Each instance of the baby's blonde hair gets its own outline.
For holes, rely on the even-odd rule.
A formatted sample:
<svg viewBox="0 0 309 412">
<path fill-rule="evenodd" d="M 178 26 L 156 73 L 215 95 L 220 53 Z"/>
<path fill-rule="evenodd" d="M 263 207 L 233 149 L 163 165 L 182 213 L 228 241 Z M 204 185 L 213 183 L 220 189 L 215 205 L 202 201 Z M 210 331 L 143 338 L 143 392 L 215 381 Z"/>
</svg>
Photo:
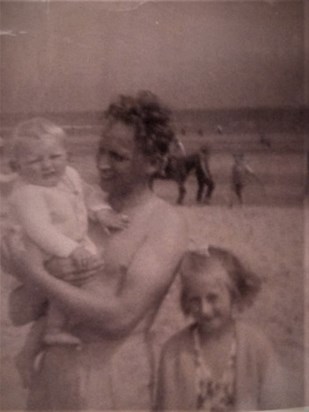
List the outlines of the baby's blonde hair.
<svg viewBox="0 0 309 412">
<path fill-rule="evenodd" d="M 65 141 L 66 135 L 65 131 L 59 126 L 52 122 L 47 119 L 41 117 L 37 117 L 26 121 L 22 122 L 16 126 L 13 132 L 12 153 L 12 158 L 13 162 L 17 160 L 20 153 L 23 149 L 25 143 L 29 143 L 31 141 L 41 141 L 52 138 L 57 140 L 61 145 L 65 145 Z"/>
</svg>

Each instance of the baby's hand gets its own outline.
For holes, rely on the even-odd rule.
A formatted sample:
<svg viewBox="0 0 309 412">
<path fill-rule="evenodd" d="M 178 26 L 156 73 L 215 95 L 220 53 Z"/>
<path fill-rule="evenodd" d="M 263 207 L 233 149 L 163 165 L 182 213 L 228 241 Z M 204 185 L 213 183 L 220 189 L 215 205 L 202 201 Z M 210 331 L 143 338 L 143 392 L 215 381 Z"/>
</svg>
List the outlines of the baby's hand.
<svg viewBox="0 0 309 412">
<path fill-rule="evenodd" d="M 109 232 L 109 230 L 122 230 L 126 228 L 128 226 L 129 222 L 129 218 L 125 215 L 116 213 L 116 212 L 112 210 L 106 211 L 107 210 L 103 210 L 98 212 L 97 216 L 99 221 L 104 228 Z"/>
<path fill-rule="evenodd" d="M 93 261 L 96 257 L 88 251 L 83 247 L 82 246 L 78 246 L 78 247 L 74 249 L 70 256 L 72 259 L 74 264 L 77 268 L 79 270 L 88 270 L 92 265 L 93 267 Z"/>
</svg>

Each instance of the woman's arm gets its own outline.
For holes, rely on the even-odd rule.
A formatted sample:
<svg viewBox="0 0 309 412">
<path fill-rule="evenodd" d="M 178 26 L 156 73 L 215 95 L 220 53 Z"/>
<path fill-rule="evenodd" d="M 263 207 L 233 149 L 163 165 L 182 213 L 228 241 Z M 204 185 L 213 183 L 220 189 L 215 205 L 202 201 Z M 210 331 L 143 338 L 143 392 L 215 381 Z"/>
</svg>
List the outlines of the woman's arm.
<svg viewBox="0 0 309 412">
<path fill-rule="evenodd" d="M 19 231 L 15 230 L 8 230 L 1 239 L 0 249 L 1 261 L 1 267 L 7 272 L 19 279 L 23 284 L 19 286 L 10 293 L 9 300 L 9 315 L 11 320 L 15 326 L 21 326 L 36 320 L 40 317 L 45 314 L 47 305 L 47 297 L 37 285 L 29 279 L 27 268 L 23 263 L 23 257 L 29 261 L 35 261 L 42 265 L 40 252 L 30 256 L 24 247 Z M 49 261 L 48 265 L 51 269 L 59 263 L 65 269 L 64 273 L 58 274 L 63 280 L 79 285 L 83 283 L 94 276 L 96 270 L 102 269 L 103 264 L 99 261 L 95 261 L 93 266 L 87 271 L 82 271 L 77 273 L 71 259 L 55 258 Z M 51 272 L 56 276 L 55 270 Z"/>
<path fill-rule="evenodd" d="M 41 294 L 37 292 L 36 288 L 30 288 L 24 285 L 21 285 L 15 289 L 10 293 L 9 300 L 9 315 L 13 325 L 18 326 L 22 326 L 34 321 L 38 319 L 46 313 L 47 305 L 47 301 L 45 297 Z"/>
<path fill-rule="evenodd" d="M 117 286 L 113 288 L 101 286 L 94 291 L 90 291 L 77 288 L 53 277 L 44 269 L 42 262 L 35 260 L 29 261 L 25 255 L 21 260 L 22 264 L 27 266 L 29 278 L 49 298 L 55 301 L 69 314 L 73 315 L 84 323 L 100 329 L 102 333 L 106 335 L 125 334 L 132 329 L 145 314 L 149 310 L 156 308 L 160 303 L 173 279 L 175 272 L 187 245 L 187 230 L 184 220 L 171 207 L 165 209 L 165 215 L 158 213 L 157 217 L 152 221 L 147 238 L 134 256 L 120 289 Z"/>
</svg>

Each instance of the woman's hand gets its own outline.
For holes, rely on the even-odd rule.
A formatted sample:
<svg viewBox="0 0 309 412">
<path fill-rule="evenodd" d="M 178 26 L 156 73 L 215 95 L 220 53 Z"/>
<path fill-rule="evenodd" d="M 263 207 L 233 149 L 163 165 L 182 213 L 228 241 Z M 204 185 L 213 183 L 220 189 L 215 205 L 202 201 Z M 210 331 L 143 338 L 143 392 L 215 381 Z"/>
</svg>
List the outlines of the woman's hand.
<svg viewBox="0 0 309 412">
<path fill-rule="evenodd" d="M 78 270 L 72 258 L 63 258 L 55 257 L 51 259 L 47 262 L 45 266 L 49 273 L 58 278 L 67 282 L 78 285 L 84 283 L 88 279 L 94 276 L 96 272 L 103 269 L 104 264 L 103 260 L 97 259 L 99 258 L 95 256 L 91 256 L 89 259 L 89 265 L 86 270 Z"/>
<path fill-rule="evenodd" d="M 82 246 L 77 246 L 69 256 L 73 261 L 75 265 L 77 271 L 85 271 L 89 270 L 89 267 L 91 267 L 93 255 L 84 247 Z"/>
<path fill-rule="evenodd" d="M 118 231 L 123 230 L 128 227 L 129 223 L 129 219 L 127 215 L 122 214 L 118 213 L 111 209 L 105 210 L 107 209 L 103 209 L 96 212 L 96 217 L 107 234 L 110 234 L 110 231 Z"/>
</svg>

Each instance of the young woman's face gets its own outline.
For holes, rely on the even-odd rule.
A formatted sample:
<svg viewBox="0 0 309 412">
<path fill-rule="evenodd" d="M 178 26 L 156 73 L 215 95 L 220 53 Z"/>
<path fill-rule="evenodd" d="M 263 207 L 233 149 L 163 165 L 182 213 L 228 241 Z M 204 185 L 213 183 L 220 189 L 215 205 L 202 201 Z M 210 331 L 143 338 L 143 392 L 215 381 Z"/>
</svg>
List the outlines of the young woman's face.
<svg viewBox="0 0 309 412">
<path fill-rule="evenodd" d="M 17 166 L 18 172 L 28 183 L 46 187 L 56 186 L 64 174 L 67 163 L 67 154 L 63 144 L 55 138 L 50 138 L 38 141 L 30 140 L 28 142 L 24 142 L 18 153 Z"/>
<path fill-rule="evenodd" d="M 223 328 L 231 321 L 232 315 L 232 299 L 230 290 L 228 286 L 229 280 L 227 273 L 221 264 L 216 261 L 210 261 L 204 272 L 193 277 L 188 286 L 187 284 L 187 307 L 190 314 L 198 324 L 201 330 L 206 333 L 217 332 Z"/>
<path fill-rule="evenodd" d="M 97 166 L 99 171 L 100 183 L 102 189 L 109 193 L 127 193 L 138 184 L 147 182 L 148 176 L 149 159 L 141 153 L 136 146 L 135 137 L 135 132 L 134 128 L 121 122 L 108 123 L 103 133 L 97 156 Z"/>
</svg>

